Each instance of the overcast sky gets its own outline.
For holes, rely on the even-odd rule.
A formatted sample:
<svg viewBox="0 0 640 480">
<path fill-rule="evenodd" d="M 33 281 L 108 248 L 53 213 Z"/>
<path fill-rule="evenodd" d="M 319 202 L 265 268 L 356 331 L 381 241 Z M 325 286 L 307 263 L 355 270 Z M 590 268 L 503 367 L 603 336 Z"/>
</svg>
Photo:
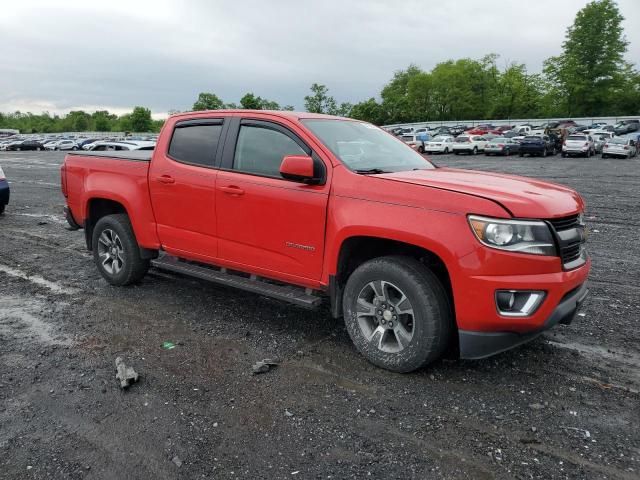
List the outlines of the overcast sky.
<svg viewBox="0 0 640 480">
<path fill-rule="evenodd" d="M 587 0 L 469 0 L 443 1 L 257 0 L 253 1 L 161 0 L 113 0 L 43 1 L 21 0 L 4 4 L 0 16 L 0 111 L 66 112 L 72 109 L 94 110 L 103 108 L 122 114 L 135 105 L 147 106 L 158 118 L 171 109 L 188 110 L 200 91 L 214 92 L 226 102 L 237 102 L 246 91 L 302 109 L 311 82 L 325 83 L 336 100 L 355 102 L 377 95 L 395 71 L 413 62 L 427 70 L 442 61 L 464 57 L 479 58 L 491 51 L 500 55 L 499 65 L 512 61 L 525 62 L 531 72 L 540 71 L 544 58 L 559 54 L 566 29 Z M 635 63 L 640 56 L 640 0 L 619 0 L 625 20 L 625 32 L 630 44 L 627 58 Z"/>
</svg>

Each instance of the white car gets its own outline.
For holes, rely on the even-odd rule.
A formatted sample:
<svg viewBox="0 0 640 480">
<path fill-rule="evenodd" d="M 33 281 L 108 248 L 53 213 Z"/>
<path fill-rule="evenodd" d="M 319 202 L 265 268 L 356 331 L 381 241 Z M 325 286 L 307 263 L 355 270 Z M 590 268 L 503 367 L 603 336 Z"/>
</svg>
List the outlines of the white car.
<svg viewBox="0 0 640 480">
<path fill-rule="evenodd" d="M 431 141 L 424 142 L 424 152 L 429 153 L 442 153 L 447 154 L 453 151 L 454 137 L 450 136 L 443 136 L 437 136 L 430 140 Z"/>
<path fill-rule="evenodd" d="M 457 155 L 461 153 L 476 154 L 479 152 L 483 151 L 488 141 L 487 139 L 482 136 L 478 135 L 461 135 L 456 137 L 453 143 L 453 147 L 452 149 L 453 153 Z"/>
<path fill-rule="evenodd" d="M 60 140 L 55 146 L 54 150 L 78 150 L 79 147 L 78 147 L 77 143 L 73 140 Z"/>
<path fill-rule="evenodd" d="M 532 127 L 528 125 L 520 125 L 513 128 L 509 131 L 520 134 L 518 135 L 523 137 L 529 135 L 532 130 Z"/>
<path fill-rule="evenodd" d="M 106 141 L 92 143 L 89 150 L 94 151 L 122 151 L 145 150 L 154 150 L 156 142 L 150 141 L 124 141 L 120 142 Z"/>
<path fill-rule="evenodd" d="M 563 143 L 561 157 L 574 156 L 581 156 L 590 157 L 595 154 L 595 145 L 593 139 L 590 135 L 582 134 L 570 134 Z"/>
<path fill-rule="evenodd" d="M 615 157 L 631 158 L 637 155 L 637 143 L 633 139 L 624 137 L 614 137 L 607 140 L 602 149 L 602 158 Z"/>
<path fill-rule="evenodd" d="M 43 147 L 47 150 L 54 150 L 59 140 L 49 140 L 43 144 Z"/>
<path fill-rule="evenodd" d="M 400 139 L 408 145 L 415 150 L 419 151 L 421 154 L 423 151 L 423 141 L 418 138 L 419 134 L 410 133 L 408 134 L 404 134 L 400 136 Z"/>
<path fill-rule="evenodd" d="M 600 130 L 595 130 L 589 133 L 593 139 L 596 153 L 601 153 L 604 145 L 608 139 L 612 138 L 615 136 L 613 132 Z"/>
</svg>

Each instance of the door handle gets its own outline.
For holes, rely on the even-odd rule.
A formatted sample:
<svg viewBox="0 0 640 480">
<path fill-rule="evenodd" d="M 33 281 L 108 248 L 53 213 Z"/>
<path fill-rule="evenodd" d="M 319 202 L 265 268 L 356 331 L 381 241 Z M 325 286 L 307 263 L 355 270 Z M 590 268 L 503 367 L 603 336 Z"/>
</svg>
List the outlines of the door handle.
<svg viewBox="0 0 640 480">
<path fill-rule="evenodd" d="M 156 181 L 157 181 L 164 184 L 171 184 L 175 183 L 175 179 L 172 177 L 168 175 L 161 175 L 163 176 L 156 177 Z"/>
<path fill-rule="evenodd" d="M 219 186 L 219 190 L 225 193 L 233 195 L 243 195 L 245 191 L 236 186 L 221 186 L 220 188 Z"/>
</svg>

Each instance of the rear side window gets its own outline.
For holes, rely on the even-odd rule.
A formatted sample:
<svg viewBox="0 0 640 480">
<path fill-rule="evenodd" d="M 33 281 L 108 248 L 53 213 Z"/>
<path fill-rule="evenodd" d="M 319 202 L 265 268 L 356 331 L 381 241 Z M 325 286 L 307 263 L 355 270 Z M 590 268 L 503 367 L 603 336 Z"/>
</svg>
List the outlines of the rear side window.
<svg viewBox="0 0 640 480">
<path fill-rule="evenodd" d="M 174 130 L 169 149 L 169 156 L 174 159 L 181 162 L 209 167 L 213 168 L 217 149 L 222 129 L 222 123 L 217 124 L 194 124 L 181 126 L 178 124 Z"/>
<path fill-rule="evenodd" d="M 234 170 L 266 176 L 280 177 L 280 166 L 284 157 L 288 155 L 304 155 L 308 154 L 293 139 L 281 132 L 268 128 L 246 125 L 241 125 L 239 133 L 235 153 L 233 166 Z"/>
</svg>

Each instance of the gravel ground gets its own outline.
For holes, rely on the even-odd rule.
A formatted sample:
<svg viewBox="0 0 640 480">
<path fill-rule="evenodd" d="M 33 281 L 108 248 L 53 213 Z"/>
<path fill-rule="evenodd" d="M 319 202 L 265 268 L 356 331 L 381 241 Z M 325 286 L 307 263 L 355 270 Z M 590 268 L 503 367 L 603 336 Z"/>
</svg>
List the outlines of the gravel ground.
<svg viewBox="0 0 640 480">
<path fill-rule="evenodd" d="M 341 321 L 332 320 L 325 309 L 313 313 L 262 297 L 152 270 L 140 285 L 129 288 L 110 287 L 101 279 L 84 247 L 82 232 L 67 231 L 61 213 L 63 198 L 59 189 L 59 167 L 64 156 L 56 152 L 0 153 L 0 162 L 12 185 L 12 203 L 0 221 L 0 478 L 186 478 L 521 478 L 639 479 L 640 475 L 640 248 L 636 238 L 640 221 L 640 159 L 626 160 L 433 156 L 440 165 L 514 173 L 564 183 L 578 190 L 588 202 L 589 248 L 593 261 L 590 296 L 573 325 L 558 327 L 525 346 L 483 361 L 443 360 L 417 373 L 398 375 L 371 366 L 355 351 Z M 115 356 L 122 356 L 141 376 L 141 381 L 123 393 L 114 378 Z M 272 356 L 282 363 L 269 373 L 252 376 L 251 363 Z M 176 343 L 175 349 L 162 349 L 165 340 Z"/>
</svg>

